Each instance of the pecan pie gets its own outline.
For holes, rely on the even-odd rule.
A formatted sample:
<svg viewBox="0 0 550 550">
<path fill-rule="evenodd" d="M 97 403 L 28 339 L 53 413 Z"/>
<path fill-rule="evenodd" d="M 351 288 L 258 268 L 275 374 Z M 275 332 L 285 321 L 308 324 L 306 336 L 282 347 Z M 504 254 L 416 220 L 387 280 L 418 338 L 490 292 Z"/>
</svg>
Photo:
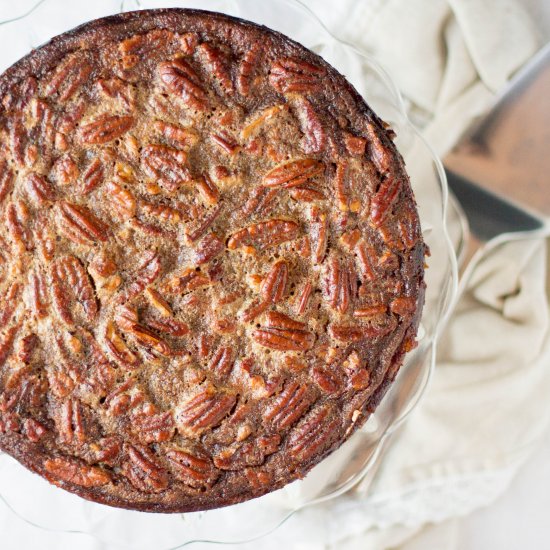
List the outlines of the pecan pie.
<svg viewBox="0 0 550 550">
<path fill-rule="evenodd" d="M 0 219 L 0 448 L 49 481 L 91 500 L 120 507 L 159 512 L 194 511 L 227 505 L 262 495 L 301 477 L 363 425 L 395 377 L 406 352 L 413 348 L 424 297 L 424 249 L 416 207 L 402 159 L 391 142 L 392 134 L 345 79 L 318 56 L 284 36 L 263 27 L 215 13 L 185 10 L 152 10 L 125 14 L 94 21 L 56 38 L 15 64 L 0 77 Z"/>
</svg>

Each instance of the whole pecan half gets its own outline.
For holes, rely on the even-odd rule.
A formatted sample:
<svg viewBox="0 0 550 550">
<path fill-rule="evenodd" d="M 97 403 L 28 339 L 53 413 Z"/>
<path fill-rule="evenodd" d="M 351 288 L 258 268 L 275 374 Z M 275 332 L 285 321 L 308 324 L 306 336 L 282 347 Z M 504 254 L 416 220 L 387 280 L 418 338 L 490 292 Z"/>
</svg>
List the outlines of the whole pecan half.
<svg viewBox="0 0 550 550">
<path fill-rule="evenodd" d="M 290 240 L 294 240 L 299 234 L 300 226 L 294 221 L 278 219 L 272 219 L 270 220 L 256 223 L 238 231 L 231 236 L 227 244 L 228 248 L 232 250 L 236 249 L 242 246 L 254 246 L 260 248 L 265 248 L 278 245 Z"/>
<path fill-rule="evenodd" d="M 263 179 L 264 186 L 271 187 L 280 186 L 286 188 L 295 187 L 300 185 L 324 171 L 324 164 L 318 160 L 307 158 L 288 162 L 276 167 L 268 172 Z"/>
<path fill-rule="evenodd" d="M 134 125 L 134 119 L 130 116 L 122 116 L 105 114 L 99 116 L 91 122 L 85 125 L 80 128 L 80 138 L 86 144 L 103 144 L 114 140 L 118 138 L 128 131 Z"/>
<path fill-rule="evenodd" d="M 253 332 L 253 337 L 255 341 L 265 347 L 282 351 L 306 351 L 312 348 L 315 340 L 315 335 L 307 330 L 305 323 L 299 322 L 292 319 L 286 315 L 276 312 L 268 312 L 266 315 L 266 322 L 262 328 Z"/>
</svg>

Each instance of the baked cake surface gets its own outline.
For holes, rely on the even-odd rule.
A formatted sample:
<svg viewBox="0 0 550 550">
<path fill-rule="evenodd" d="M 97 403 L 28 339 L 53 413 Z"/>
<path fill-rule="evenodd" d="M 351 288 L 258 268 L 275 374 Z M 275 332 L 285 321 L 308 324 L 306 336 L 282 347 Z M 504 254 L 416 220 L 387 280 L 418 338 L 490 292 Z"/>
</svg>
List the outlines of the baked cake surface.
<svg viewBox="0 0 550 550">
<path fill-rule="evenodd" d="M 51 482 L 91 500 L 121 507 L 160 512 L 191 511 L 223 506 L 262 495 L 304 475 L 364 423 L 396 375 L 406 352 L 413 348 L 424 295 L 424 250 L 416 207 L 402 160 L 392 143 L 392 135 L 341 75 L 314 53 L 272 30 L 219 14 L 187 10 L 152 10 L 125 14 L 94 21 L 58 37 L 15 64 L 0 77 L 0 448 Z"/>
</svg>

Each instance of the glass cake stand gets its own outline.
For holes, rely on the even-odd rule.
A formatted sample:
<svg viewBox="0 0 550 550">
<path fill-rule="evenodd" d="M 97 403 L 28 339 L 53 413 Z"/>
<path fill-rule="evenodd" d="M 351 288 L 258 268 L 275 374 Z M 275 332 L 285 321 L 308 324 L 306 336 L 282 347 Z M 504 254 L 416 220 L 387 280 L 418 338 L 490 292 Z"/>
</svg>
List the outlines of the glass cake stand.
<svg viewBox="0 0 550 550">
<path fill-rule="evenodd" d="M 137 550 L 154 548 L 158 550 L 176 549 L 197 541 L 225 544 L 249 541 L 272 532 L 292 515 L 305 508 L 350 497 L 359 483 L 363 494 L 374 475 L 390 437 L 416 406 L 426 387 L 434 366 L 436 341 L 454 303 L 457 289 L 457 258 L 462 256 L 467 236 L 465 218 L 453 201 L 449 201 L 447 185 L 440 161 L 408 120 L 399 91 L 385 71 L 369 56 L 333 36 L 307 7 L 296 0 L 249 0 L 151 1 L 127 0 L 76 3 L 69 0 L 22 0 L 0 8 L 0 36 L 11 48 L 0 54 L 0 69 L 4 69 L 21 57 L 50 38 L 86 21 L 122 11 L 164 7 L 188 7 L 223 12 L 259 23 L 282 32 L 318 53 L 347 77 L 378 115 L 391 124 L 397 135 L 396 144 L 405 159 L 419 208 L 424 237 L 431 250 L 426 278 L 427 286 L 426 301 L 418 337 L 419 346 L 407 356 L 399 375 L 379 407 L 363 428 L 301 480 L 266 496 L 226 508 L 197 513 L 165 515 L 122 510 L 90 502 L 57 488 L 30 472 L 6 454 L 0 455 L 0 503 L 37 529 L 92 536 L 112 546 Z"/>
</svg>

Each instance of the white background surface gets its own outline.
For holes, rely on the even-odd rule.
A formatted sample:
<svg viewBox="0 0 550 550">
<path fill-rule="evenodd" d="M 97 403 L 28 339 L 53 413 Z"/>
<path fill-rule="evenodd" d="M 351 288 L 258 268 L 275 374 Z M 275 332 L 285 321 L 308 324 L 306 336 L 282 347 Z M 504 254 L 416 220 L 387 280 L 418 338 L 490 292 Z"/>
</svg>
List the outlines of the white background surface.
<svg viewBox="0 0 550 550">
<path fill-rule="evenodd" d="M 458 523 L 457 542 L 456 548 L 462 550 L 545 550 L 550 548 L 550 432 L 549 430 L 539 451 L 527 462 L 502 498 L 486 509 L 478 511 Z"/>
</svg>

